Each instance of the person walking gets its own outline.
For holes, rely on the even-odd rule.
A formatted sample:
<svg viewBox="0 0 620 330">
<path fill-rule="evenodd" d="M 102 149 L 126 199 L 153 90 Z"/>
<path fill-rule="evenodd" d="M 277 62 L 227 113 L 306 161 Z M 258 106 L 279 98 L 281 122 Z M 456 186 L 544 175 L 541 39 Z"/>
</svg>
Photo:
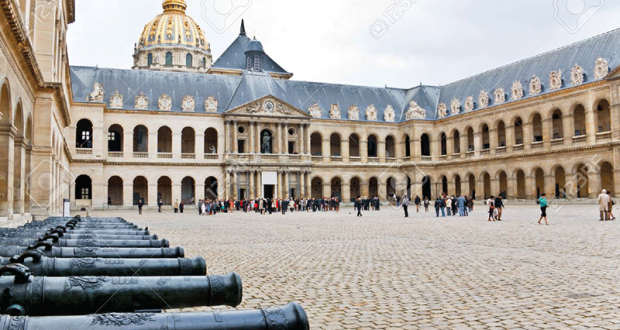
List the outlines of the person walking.
<svg viewBox="0 0 620 330">
<path fill-rule="evenodd" d="M 489 222 L 494 221 L 496 221 L 495 212 L 495 208 L 494 204 L 495 199 L 494 196 L 489 196 L 491 197 L 487 200 L 487 204 L 489 208 L 489 212 L 488 219 Z"/>
<path fill-rule="evenodd" d="M 614 215 L 613 214 L 613 206 L 615 205 L 615 201 L 613 199 L 611 195 L 611 192 L 608 191 L 607 193 L 609 196 L 610 201 L 608 209 L 610 220 L 612 221 L 616 219 Z"/>
<path fill-rule="evenodd" d="M 139 197 L 138 204 L 139 215 L 142 215 L 143 206 L 144 204 L 143 205 L 143 200 L 140 198 Z"/>
<path fill-rule="evenodd" d="M 437 197 L 436 202 L 435 200 L 434 206 L 436 213 L 436 217 L 439 217 L 440 212 L 441 208 L 441 202 L 442 204 L 441 197 Z"/>
<path fill-rule="evenodd" d="M 466 206 L 467 201 L 466 200 L 465 196 L 461 195 L 458 199 L 458 206 L 459 216 L 461 217 L 465 216 Z"/>
<path fill-rule="evenodd" d="M 421 202 L 421 200 L 419 196 L 417 194 L 414 200 L 414 202 L 416 206 L 416 212 L 419 213 Z"/>
<path fill-rule="evenodd" d="M 179 209 L 180 213 L 183 213 L 184 211 L 184 204 L 182 200 L 179 205 Z"/>
<path fill-rule="evenodd" d="M 424 203 L 425 212 L 429 212 L 429 209 L 430 201 L 428 197 L 426 197 L 425 196 L 423 204 Z"/>
<path fill-rule="evenodd" d="M 354 205 L 354 206 L 357 211 L 357 217 L 361 217 L 362 215 L 361 211 L 362 209 L 362 203 L 359 197 L 357 197 L 355 202 Z"/>
<path fill-rule="evenodd" d="M 539 200 L 539 204 L 541 209 L 541 214 L 538 224 L 541 224 L 541 222 L 544 218 L 546 225 L 548 225 L 547 216 L 547 212 L 546 212 L 548 205 L 548 203 L 545 192 L 540 196 Z"/>
<path fill-rule="evenodd" d="M 609 208 L 609 204 L 611 203 L 611 199 L 607 193 L 607 192 L 604 188 L 601 193 L 598 197 L 598 201 L 600 214 L 600 220 L 598 221 L 608 221 L 609 219 L 609 214 L 608 216 Z"/>
<path fill-rule="evenodd" d="M 158 202 L 158 212 L 160 213 L 162 212 L 163 200 L 160 198 Z"/>
<path fill-rule="evenodd" d="M 501 194 L 495 198 L 494 204 L 496 211 L 497 217 L 497 221 L 502 221 L 502 216 L 504 207 L 503 198 Z"/>
<path fill-rule="evenodd" d="M 408 197 L 405 195 L 402 200 L 402 205 L 405 215 L 406 218 L 409 217 L 408 211 L 409 201 Z"/>
<path fill-rule="evenodd" d="M 175 200 L 174 207 L 174 213 L 178 213 L 179 209 L 179 204 L 178 200 L 179 199 Z"/>
</svg>

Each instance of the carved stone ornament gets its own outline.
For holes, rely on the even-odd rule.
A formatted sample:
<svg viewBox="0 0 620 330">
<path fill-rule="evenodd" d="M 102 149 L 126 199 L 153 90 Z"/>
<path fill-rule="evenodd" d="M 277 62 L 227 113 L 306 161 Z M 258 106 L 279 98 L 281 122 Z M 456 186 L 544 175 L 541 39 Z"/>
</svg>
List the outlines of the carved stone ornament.
<svg viewBox="0 0 620 330">
<path fill-rule="evenodd" d="M 609 72 L 609 68 L 608 61 L 600 56 L 596 60 L 595 64 L 594 75 L 595 79 L 602 79 L 606 77 Z"/>
<path fill-rule="evenodd" d="M 506 100 L 506 96 L 505 91 L 503 88 L 499 88 L 495 90 L 494 95 L 495 99 L 495 103 L 496 105 L 504 103 Z"/>
<path fill-rule="evenodd" d="M 164 94 L 162 95 L 161 95 L 158 101 L 158 109 L 162 111 L 169 111 L 171 110 L 172 102 L 170 95 Z"/>
<path fill-rule="evenodd" d="M 123 106 L 123 95 L 119 94 L 118 90 L 111 96 L 110 101 L 110 108 L 116 109 L 124 107 Z"/>
<path fill-rule="evenodd" d="M 395 116 L 396 116 L 394 108 L 389 104 L 388 104 L 384 112 L 384 121 L 389 122 L 394 122 L 395 120 Z"/>
<path fill-rule="evenodd" d="M 338 104 L 332 104 L 330 108 L 329 115 L 331 119 L 340 119 L 341 117 L 341 112 Z"/>
<path fill-rule="evenodd" d="M 549 89 L 552 90 L 557 90 L 561 88 L 562 86 L 562 74 L 561 70 L 556 71 L 558 72 L 552 71 L 550 74 L 550 82 Z"/>
<path fill-rule="evenodd" d="M 91 325 L 113 326 L 118 327 L 136 325 L 142 325 L 147 322 L 154 321 L 153 316 L 156 314 L 150 313 L 111 313 L 107 314 L 98 314 L 92 315 L 93 319 Z"/>
<path fill-rule="evenodd" d="M 409 104 L 409 108 L 406 113 L 406 118 L 407 120 L 416 119 L 426 119 L 427 114 L 426 110 L 425 110 L 418 105 L 415 101 L 411 101 Z"/>
<path fill-rule="evenodd" d="M 372 121 L 376 121 L 377 119 L 377 111 L 374 105 L 372 104 L 367 107 L 365 112 L 366 116 L 366 119 Z"/>
<path fill-rule="evenodd" d="M 489 106 L 489 97 L 488 93 L 484 90 L 482 90 L 479 95 L 478 98 L 478 103 L 480 108 L 485 108 Z"/>
<path fill-rule="evenodd" d="M 529 93 L 531 95 L 537 95 L 541 93 L 542 91 L 542 86 L 540 78 L 535 75 L 533 75 L 531 81 L 530 80 Z"/>
<path fill-rule="evenodd" d="M 272 99 L 268 99 L 262 102 L 260 101 L 254 102 L 246 106 L 245 110 L 247 113 L 259 115 L 267 115 L 271 116 L 278 115 L 289 115 L 293 112 L 288 107 Z"/>
<path fill-rule="evenodd" d="M 104 96 L 105 90 L 104 92 L 103 84 L 95 82 L 93 85 L 93 91 L 89 94 L 86 97 L 86 101 L 91 102 L 103 102 Z"/>
<path fill-rule="evenodd" d="M 474 110 L 475 106 L 475 104 L 473 96 L 468 96 L 466 99 L 464 107 L 465 111 L 469 112 Z"/>
<path fill-rule="evenodd" d="M 445 103 L 439 103 L 437 110 L 438 119 L 439 118 L 444 118 L 448 115 L 447 106 Z"/>
<path fill-rule="evenodd" d="M 205 111 L 209 113 L 213 113 L 217 112 L 218 104 L 218 100 L 213 96 L 208 96 L 204 103 Z"/>
<path fill-rule="evenodd" d="M 321 118 L 322 116 L 322 110 L 318 104 L 318 103 L 315 102 L 312 106 L 308 108 L 309 113 L 311 117 L 316 118 Z"/>
<path fill-rule="evenodd" d="M 451 108 L 451 114 L 454 115 L 459 114 L 461 110 L 461 105 L 459 100 L 455 98 L 451 101 L 450 110 Z M 447 113 L 446 114 L 447 116 Z"/>
<path fill-rule="evenodd" d="M 571 71 L 571 82 L 573 86 L 575 86 L 583 84 L 584 80 L 584 70 L 582 67 L 577 64 L 576 63 L 574 67 Z"/>
<path fill-rule="evenodd" d="M 511 97 L 513 101 L 516 100 L 523 98 L 524 94 L 524 93 L 521 81 L 519 80 L 518 80 L 514 82 L 511 89 Z"/>
<path fill-rule="evenodd" d="M 359 120 L 359 107 L 358 109 L 357 105 L 352 105 L 348 110 L 348 118 L 352 120 Z"/>
<path fill-rule="evenodd" d="M 149 106 L 149 101 L 147 96 L 142 93 L 140 93 L 140 94 L 136 96 L 135 101 L 134 108 L 136 109 L 143 110 L 147 110 Z"/>
<path fill-rule="evenodd" d="M 186 111 L 191 112 L 195 110 L 195 101 L 194 97 L 190 95 L 186 95 L 182 100 L 181 107 L 183 111 Z"/>
</svg>

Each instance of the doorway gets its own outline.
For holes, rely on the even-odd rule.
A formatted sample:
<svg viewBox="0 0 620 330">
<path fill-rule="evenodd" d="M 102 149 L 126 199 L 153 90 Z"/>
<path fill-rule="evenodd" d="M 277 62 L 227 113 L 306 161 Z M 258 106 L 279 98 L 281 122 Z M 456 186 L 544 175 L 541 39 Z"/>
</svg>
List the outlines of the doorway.
<svg viewBox="0 0 620 330">
<path fill-rule="evenodd" d="M 275 185 L 264 185 L 264 196 L 262 197 L 269 199 L 273 199 L 274 197 Z"/>
</svg>

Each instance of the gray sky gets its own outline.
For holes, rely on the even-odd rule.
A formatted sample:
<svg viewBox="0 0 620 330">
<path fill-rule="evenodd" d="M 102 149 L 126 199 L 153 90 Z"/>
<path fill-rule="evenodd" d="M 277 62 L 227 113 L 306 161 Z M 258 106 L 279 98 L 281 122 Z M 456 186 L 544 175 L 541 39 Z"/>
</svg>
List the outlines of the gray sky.
<svg viewBox="0 0 620 330">
<path fill-rule="evenodd" d="M 410 88 L 421 83 L 432 85 L 445 84 L 597 35 L 620 27 L 620 2 L 608 0 L 532 0 L 510 1 L 484 0 L 471 1 L 455 0 L 320 0 L 307 1 L 276 0 L 186 0 L 189 14 L 201 26 L 211 47 L 215 61 L 239 33 L 240 17 L 245 19 L 248 35 L 261 41 L 267 53 L 285 69 L 296 74 L 292 79 L 345 84 Z M 138 41 L 144 25 L 161 12 L 161 0 L 77 0 L 76 22 L 69 27 L 68 40 L 70 64 L 131 69 L 134 43 Z M 381 33 L 370 35 L 371 24 Z"/>
</svg>

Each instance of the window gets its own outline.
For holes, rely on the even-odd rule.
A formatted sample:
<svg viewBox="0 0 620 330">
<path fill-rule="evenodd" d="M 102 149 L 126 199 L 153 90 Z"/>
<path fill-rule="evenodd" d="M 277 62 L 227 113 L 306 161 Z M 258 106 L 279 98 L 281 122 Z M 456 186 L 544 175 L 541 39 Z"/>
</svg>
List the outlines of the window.
<svg viewBox="0 0 620 330">
<path fill-rule="evenodd" d="M 247 59 L 247 70 L 250 71 L 252 70 L 252 58 L 248 56 Z"/>
<path fill-rule="evenodd" d="M 154 54 L 150 53 L 148 55 L 147 63 L 148 61 L 147 65 L 148 67 L 152 66 L 153 62 L 153 55 Z"/>
<path fill-rule="evenodd" d="M 202 62 L 202 66 L 205 70 L 206 69 L 207 63 L 206 59 L 207 58 L 203 57 Z"/>
<path fill-rule="evenodd" d="M 173 64 L 173 56 L 171 52 L 167 52 L 169 53 L 166 53 L 165 64 L 167 66 L 172 66 Z"/>
<path fill-rule="evenodd" d="M 254 71 L 258 72 L 261 71 L 261 62 L 260 55 L 255 55 L 254 60 Z"/>
<path fill-rule="evenodd" d="M 90 140 L 90 132 L 88 131 L 83 131 L 82 134 L 82 140 L 85 141 Z"/>
<path fill-rule="evenodd" d="M 89 196 L 89 189 L 87 188 L 82 188 L 81 191 L 81 199 L 88 200 L 86 199 L 90 199 Z"/>
<path fill-rule="evenodd" d="M 108 132 L 108 141 L 115 141 L 115 133 L 113 132 Z"/>
<path fill-rule="evenodd" d="M 188 68 L 193 66 L 193 57 L 192 55 L 188 53 L 186 56 L 186 65 Z"/>
</svg>

